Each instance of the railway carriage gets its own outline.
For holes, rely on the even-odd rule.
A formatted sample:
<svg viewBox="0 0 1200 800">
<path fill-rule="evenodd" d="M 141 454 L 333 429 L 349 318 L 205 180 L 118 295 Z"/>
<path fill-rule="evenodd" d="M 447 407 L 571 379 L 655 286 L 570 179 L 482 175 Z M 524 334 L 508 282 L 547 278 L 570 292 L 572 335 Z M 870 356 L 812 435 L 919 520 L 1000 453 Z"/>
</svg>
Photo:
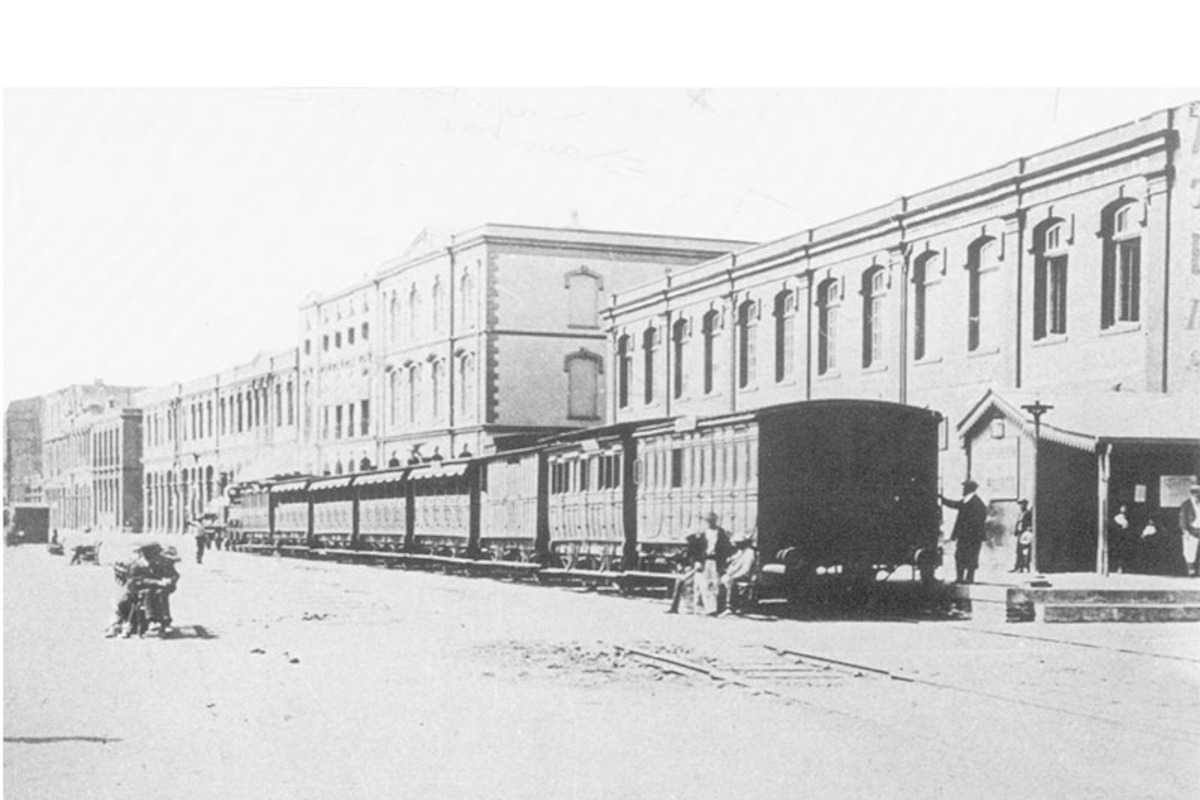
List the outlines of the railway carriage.
<svg viewBox="0 0 1200 800">
<path fill-rule="evenodd" d="M 469 461 L 427 463 L 413 467 L 408 475 L 409 499 L 413 509 L 410 542 L 410 549 L 418 553 L 455 558 L 467 558 L 475 555 L 478 538 L 478 500 L 477 477 L 473 462 Z"/>
<path fill-rule="evenodd" d="M 354 477 L 353 488 L 358 508 L 355 548 L 363 551 L 397 553 L 404 551 L 408 544 L 408 533 L 410 526 L 410 508 L 407 477 L 410 470 L 402 468 L 364 474 Z"/>
<path fill-rule="evenodd" d="M 228 510 L 228 522 L 232 537 L 238 548 L 252 550 L 269 549 L 273 547 L 273 539 L 270 510 L 269 483 L 242 483 L 231 492 L 231 504 Z"/>
<path fill-rule="evenodd" d="M 497 561 L 533 563 L 541 560 L 546 551 L 547 522 L 545 496 L 541 489 L 546 473 L 546 460 L 540 449 L 527 449 L 481 457 L 476 460 L 475 474 L 478 482 L 479 530 L 478 552 L 481 558 Z"/>
<path fill-rule="evenodd" d="M 323 550 L 351 550 L 354 534 L 354 498 L 351 486 L 354 476 L 339 476 L 312 480 L 306 491 L 311 508 L 311 535 L 309 541 L 312 547 Z"/>
<path fill-rule="evenodd" d="M 309 519 L 310 509 L 307 492 L 312 479 L 303 478 L 291 480 L 282 480 L 271 484 L 268 489 L 272 530 L 274 534 L 274 543 L 278 546 L 298 548 L 308 544 L 311 524 Z"/>
<path fill-rule="evenodd" d="M 550 563 L 567 570 L 614 572 L 633 567 L 635 556 L 631 543 L 635 541 L 636 510 L 632 467 L 636 452 L 632 435 L 638 424 L 631 423 L 558 436 L 545 445 L 547 467 L 543 490 L 546 496 L 548 525 L 547 544 Z"/>
</svg>

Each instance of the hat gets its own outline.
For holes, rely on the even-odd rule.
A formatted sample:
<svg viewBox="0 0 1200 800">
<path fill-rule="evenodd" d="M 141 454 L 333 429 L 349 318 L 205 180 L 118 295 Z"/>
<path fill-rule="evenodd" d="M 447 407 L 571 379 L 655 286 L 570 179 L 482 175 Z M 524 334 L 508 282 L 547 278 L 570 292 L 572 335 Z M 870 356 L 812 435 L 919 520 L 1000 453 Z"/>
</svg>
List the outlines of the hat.
<svg viewBox="0 0 1200 800">
<path fill-rule="evenodd" d="M 1025 507 L 1029 505 L 1029 501 L 1025 499 L 1022 499 L 1018 501 L 1018 505 L 1022 507 Z"/>
<path fill-rule="evenodd" d="M 963 490 L 967 492 L 972 492 L 976 491 L 979 487 L 979 483 L 969 479 L 962 482 L 962 486 Z"/>
<path fill-rule="evenodd" d="M 151 541 L 135 547 L 135 552 L 140 552 L 147 555 L 156 555 L 161 553 L 163 549 L 160 543 Z"/>
<path fill-rule="evenodd" d="M 710 510 L 705 513 L 703 517 L 704 521 L 709 522 L 719 522 L 719 515 L 714 511 Z"/>
<path fill-rule="evenodd" d="M 181 560 L 175 546 L 168 546 L 162 551 L 161 556 L 169 560 L 176 561 Z"/>
<path fill-rule="evenodd" d="M 733 539 L 733 544 L 740 547 L 753 544 L 754 536 L 752 533 L 743 533 Z"/>
</svg>

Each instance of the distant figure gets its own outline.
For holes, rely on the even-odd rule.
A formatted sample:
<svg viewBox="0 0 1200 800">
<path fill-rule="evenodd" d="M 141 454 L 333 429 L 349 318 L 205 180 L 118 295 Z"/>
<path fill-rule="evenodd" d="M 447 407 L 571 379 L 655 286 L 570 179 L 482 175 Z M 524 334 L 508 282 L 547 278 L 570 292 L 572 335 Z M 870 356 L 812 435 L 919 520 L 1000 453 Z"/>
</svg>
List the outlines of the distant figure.
<svg viewBox="0 0 1200 800">
<path fill-rule="evenodd" d="M 464 445 L 463 450 L 459 453 L 458 458 L 468 458 L 472 457 L 472 453 L 470 451 L 468 446 Z"/>
<path fill-rule="evenodd" d="M 56 528 L 52 529 L 50 541 L 51 544 L 58 544 L 58 532 Z"/>
<path fill-rule="evenodd" d="M 194 534 L 196 546 L 196 564 L 202 564 L 205 551 L 207 547 L 207 533 L 202 525 L 194 521 L 189 523 L 194 529 Z"/>
<path fill-rule="evenodd" d="M 1123 573 L 1131 570 L 1133 566 L 1133 555 L 1136 544 L 1132 539 L 1132 535 L 1127 506 L 1123 504 L 1119 507 L 1118 513 L 1110 520 L 1109 529 L 1109 556 L 1110 572 Z"/>
<path fill-rule="evenodd" d="M 407 463 L 409 465 L 416 465 L 421 464 L 423 460 L 420 451 L 421 445 L 413 445 Z"/>
<path fill-rule="evenodd" d="M 685 594 L 694 595 L 694 589 L 695 577 L 703 565 L 705 553 L 705 538 L 703 533 L 695 532 L 687 536 L 684 556 L 687 569 L 677 577 L 673 588 L 672 601 L 667 613 L 672 614 L 678 613 L 681 602 Z"/>
<path fill-rule="evenodd" d="M 1029 507 L 1029 500 L 1021 499 L 1018 504 L 1020 510 L 1018 519 L 1014 531 L 1016 541 L 1014 566 L 1009 572 L 1028 572 L 1031 564 L 1032 544 L 1033 514 Z M 1022 537 L 1025 532 L 1029 532 L 1027 549 L 1023 550 L 1022 543 Z"/>
<path fill-rule="evenodd" d="M 370 460 L 365 455 L 359 463 L 359 467 L 360 471 L 369 471 L 373 469 L 373 466 Z"/>
<path fill-rule="evenodd" d="M 1193 484 L 1189 489 L 1189 496 L 1180 507 L 1179 518 L 1179 527 L 1181 534 L 1181 541 L 1186 574 L 1193 576 L 1200 576 L 1200 524 L 1200 484 Z"/>
<path fill-rule="evenodd" d="M 391 457 L 387 463 L 388 468 L 393 468 L 401 466 L 401 463 L 396 454 L 394 450 Z"/>
<path fill-rule="evenodd" d="M 444 457 L 441 455 L 439 446 L 435 446 L 433 454 L 429 457 L 428 461 L 438 463 L 444 461 Z"/>
<path fill-rule="evenodd" d="M 973 584 L 978 566 L 980 550 L 984 539 L 984 529 L 987 513 L 986 507 L 977 494 L 978 484 L 974 481 L 968 479 L 962 483 L 963 498 L 958 502 L 939 495 L 942 505 L 959 510 L 950 540 L 956 542 L 955 558 L 956 562 L 956 584 Z"/>
<path fill-rule="evenodd" d="M 1138 571 L 1147 574 L 1160 574 L 1163 570 L 1162 547 L 1161 543 L 1164 537 L 1160 534 L 1152 516 L 1147 522 L 1138 538 L 1137 553 Z"/>
</svg>

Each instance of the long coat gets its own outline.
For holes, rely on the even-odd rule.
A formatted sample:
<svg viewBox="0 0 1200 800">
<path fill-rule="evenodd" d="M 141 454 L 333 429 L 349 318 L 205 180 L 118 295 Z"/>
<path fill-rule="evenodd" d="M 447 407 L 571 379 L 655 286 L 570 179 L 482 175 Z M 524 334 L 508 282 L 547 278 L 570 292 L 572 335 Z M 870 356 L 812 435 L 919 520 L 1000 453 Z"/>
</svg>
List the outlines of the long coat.
<svg viewBox="0 0 1200 800">
<path fill-rule="evenodd" d="M 977 568 L 979 553 L 984 539 L 987 508 L 977 494 L 965 501 L 955 501 L 943 497 L 943 504 L 959 511 L 950 540 L 957 541 L 956 562 L 966 567 Z"/>
</svg>

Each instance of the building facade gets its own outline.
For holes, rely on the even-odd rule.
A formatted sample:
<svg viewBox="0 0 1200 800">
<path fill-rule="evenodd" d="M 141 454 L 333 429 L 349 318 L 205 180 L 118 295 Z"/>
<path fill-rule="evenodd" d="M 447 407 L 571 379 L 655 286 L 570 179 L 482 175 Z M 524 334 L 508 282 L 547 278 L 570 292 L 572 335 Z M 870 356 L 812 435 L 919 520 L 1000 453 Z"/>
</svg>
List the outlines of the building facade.
<svg viewBox="0 0 1200 800">
<path fill-rule="evenodd" d="M 142 410 L 135 408 L 112 408 L 99 415 L 91 426 L 91 443 L 92 491 L 94 511 L 91 526 L 104 530 L 124 530 L 138 532 L 142 531 L 144 510 L 142 486 Z"/>
<path fill-rule="evenodd" d="M 988 465 L 993 477 L 973 468 L 953 431 L 989 389 L 1033 391 L 1052 401 L 1054 393 L 1142 392 L 1200 399 L 1200 104 L 1176 108 L 776 241 L 726 256 L 620 295 L 607 314 L 615 365 L 609 378 L 615 422 L 673 415 L 724 413 L 802 399 L 836 397 L 878 398 L 932 408 L 944 414 L 942 476 L 951 493 L 968 474 L 989 487 L 993 500 L 1013 501 L 1032 492 L 1016 456 Z"/>
<path fill-rule="evenodd" d="M 304 441 L 311 456 L 304 470 L 316 474 L 336 474 L 383 465 L 490 452 L 499 440 L 539 435 L 566 428 L 598 424 L 605 418 L 606 339 L 600 313 L 609 294 L 748 245 L 738 241 L 489 224 L 445 239 L 424 236 L 410 254 L 383 265 L 374 278 L 312 301 L 301 309 L 300 374 Z"/>
<path fill-rule="evenodd" d="M 5 476 L 4 499 L 5 505 L 13 503 L 42 503 L 42 397 L 35 397 L 10 402 L 6 410 L 5 421 Z"/>
<path fill-rule="evenodd" d="M 204 378 L 141 391 L 134 399 L 144 418 L 142 491 L 146 529 L 156 531 L 180 531 L 192 520 L 220 505 L 225 487 L 234 481 L 258 479 L 297 470 L 302 459 L 299 447 L 297 352 L 290 350 L 261 354 L 248 363 Z"/>
<path fill-rule="evenodd" d="M 44 396 L 42 410 L 43 501 L 50 506 L 51 528 L 79 529 L 98 525 L 96 455 L 92 449 L 98 444 L 93 434 L 97 423 L 130 406 L 138 387 L 109 386 L 100 381 L 90 384 L 73 385 Z"/>
</svg>

